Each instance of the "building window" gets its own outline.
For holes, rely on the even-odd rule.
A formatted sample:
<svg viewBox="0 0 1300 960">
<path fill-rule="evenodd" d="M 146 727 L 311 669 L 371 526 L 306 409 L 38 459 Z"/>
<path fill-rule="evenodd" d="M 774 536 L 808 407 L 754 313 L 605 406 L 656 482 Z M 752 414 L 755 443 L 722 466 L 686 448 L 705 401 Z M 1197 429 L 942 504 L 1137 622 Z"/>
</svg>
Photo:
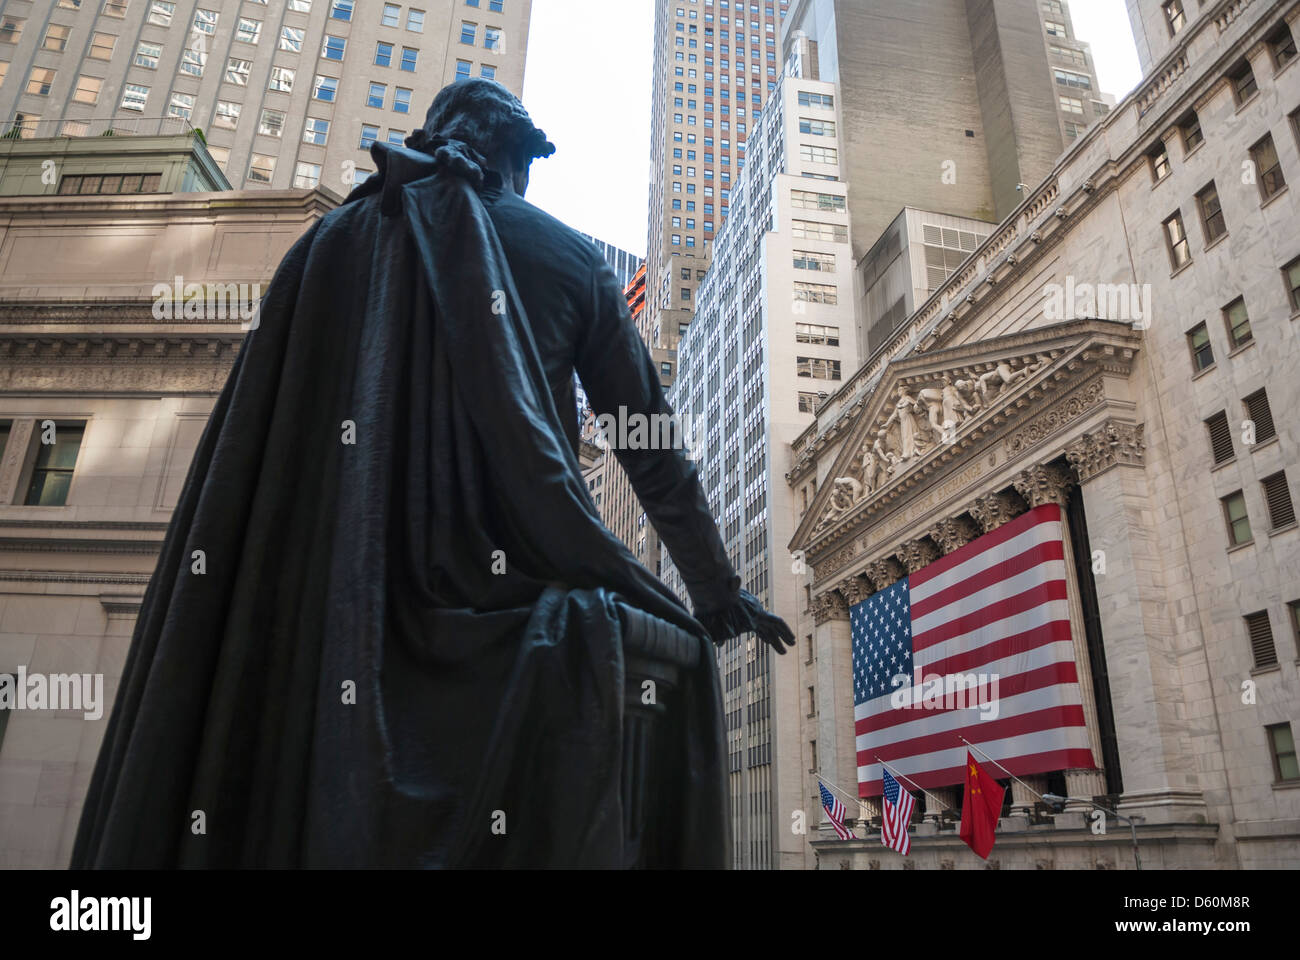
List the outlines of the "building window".
<svg viewBox="0 0 1300 960">
<path fill-rule="evenodd" d="M 321 165 L 300 161 L 296 165 L 293 183 L 294 188 L 303 189 L 314 189 L 319 185 Z"/>
<path fill-rule="evenodd" d="M 193 22 L 193 30 L 205 34 L 210 37 L 215 35 L 215 31 L 219 16 L 218 11 L 199 9 L 196 10 Z"/>
<path fill-rule="evenodd" d="M 247 178 L 249 182 L 270 184 L 273 176 L 276 158 L 264 155 L 254 154 L 251 157 Z"/>
<path fill-rule="evenodd" d="M 1205 422 L 1209 436 L 1213 460 L 1216 466 L 1230 461 L 1235 458 L 1235 452 L 1231 429 L 1227 417 L 1226 411 L 1221 411 L 1208 418 Z"/>
<path fill-rule="evenodd" d="M 79 75 L 73 98 L 74 102 L 94 105 L 97 104 L 102 85 L 102 79 Z"/>
<path fill-rule="evenodd" d="M 829 346 L 839 346 L 839 328 L 835 326 L 827 326 L 818 324 L 796 323 L 796 341 L 800 343 Z"/>
<path fill-rule="evenodd" d="M 1084 111 L 1083 101 L 1081 99 L 1064 95 L 1059 95 L 1058 99 L 1061 111 L 1072 114 L 1083 115 Z"/>
<path fill-rule="evenodd" d="M 791 234 L 794 239 L 811 239 L 835 242 L 847 242 L 847 225 L 800 220 L 791 220 Z"/>
<path fill-rule="evenodd" d="M 317 75 L 314 82 L 313 89 L 313 98 L 325 102 L 333 102 L 336 100 L 338 80 L 335 78 Z"/>
<path fill-rule="evenodd" d="M 229 58 L 225 75 L 225 82 L 240 86 L 247 86 L 251 69 L 251 61 L 235 58 Z"/>
<path fill-rule="evenodd" d="M 1091 90 L 1093 85 L 1089 76 L 1071 71 L 1059 69 L 1054 69 L 1054 77 L 1058 85 L 1066 86 L 1071 88 L 1080 89 Z"/>
<path fill-rule="evenodd" d="M 161 55 L 162 49 L 161 45 L 144 42 L 139 42 L 134 60 L 134 65 L 150 69 L 156 69 Z"/>
<path fill-rule="evenodd" d="M 470 79 L 472 75 L 472 63 L 468 61 L 458 60 L 456 63 L 456 81 L 461 81 Z"/>
<path fill-rule="evenodd" d="M 6 16 L 0 19 L 0 42 L 12 44 L 16 44 L 20 42 L 26 19 Z"/>
<path fill-rule="evenodd" d="M 1289 722 L 1283 722 L 1265 727 L 1273 762 L 1275 778 L 1279 782 L 1288 782 L 1300 779 L 1300 765 L 1297 761 L 1297 753 L 1293 733 Z"/>
<path fill-rule="evenodd" d="M 826 194 L 808 191 L 794 190 L 791 195 L 792 206 L 801 209 L 812 209 L 843 212 L 846 210 L 846 201 L 843 196 Z"/>
<path fill-rule="evenodd" d="M 1271 133 L 1262 139 L 1249 151 L 1254 165 L 1262 198 L 1267 200 L 1278 194 L 1285 186 L 1285 180 Z"/>
<path fill-rule="evenodd" d="M 379 127 L 374 125 L 362 124 L 359 145 L 359 149 L 368 150 L 374 143 L 377 139 L 379 134 Z"/>
<path fill-rule="evenodd" d="M 487 27 L 484 33 L 484 48 L 490 50 L 499 51 L 501 48 L 501 31 L 499 28 Z"/>
<path fill-rule="evenodd" d="M 477 29 L 477 25 L 469 22 L 462 22 L 460 37 L 460 42 L 465 45 L 473 46 L 476 45 Z"/>
<path fill-rule="evenodd" d="M 1272 33 L 1266 38 L 1276 69 L 1280 69 L 1297 57 L 1297 47 L 1295 37 L 1286 21 L 1282 21 Z"/>
<path fill-rule="evenodd" d="M 417 69 L 417 64 L 418 52 L 416 49 L 403 47 L 401 56 L 400 69 L 404 71 L 413 72 Z"/>
<path fill-rule="evenodd" d="M 373 82 L 369 84 L 366 100 L 366 106 L 383 109 L 386 97 L 386 85 Z"/>
<path fill-rule="evenodd" d="M 1186 265 L 1190 260 L 1189 246 L 1180 211 L 1165 221 L 1163 225 L 1171 260 L 1172 268 L 1176 271 Z"/>
<path fill-rule="evenodd" d="M 420 33 L 424 30 L 425 12 L 421 10 L 415 10 L 413 9 L 408 11 L 406 23 L 406 28 L 408 31 Z"/>
<path fill-rule="evenodd" d="M 310 12 L 311 6 L 311 0 L 289 0 L 288 5 L 288 9 L 292 12 L 301 12 L 306 13 Z M 264 2 L 264 0 L 254 0 L 254 2 Z"/>
<path fill-rule="evenodd" d="M 258 134 L 278 138 L 282 136 L 285 118 L 285 112 L 266 108 L 261 111 L 258 127 Z"/>
<path fill-rule="evenodd" d="M 295 74 L 294 70 L 285 67 L 273 66 L 271 72 L 268 89 L 275 92 L 291 93 Z"/>
<path fill-rule="evenodd" d="M 55 23 L 51 23 L 48 27 L 42 45 L 43 49 L 56 52 L 63 52 L 66 46 L 71 27 Z"/>
<path fill-rule="evenodd" d="M 303 137 L 303 142 L 316 145 L 325 145 L 327 141 L 330 121 L 322 118 L 307 117 L 305 123 Z"/>
<path fill-rule="evenodd" d="M 1293 313 L 1300 313 L 1300 257 L 1285 266 L 1282 271 L 1289 302 Z"/>
<path fill-rule="evenodd" d="M 149 86 L 131 84 L 125 84 L 121 105 L 121 109 L 125 109 L 142 112 L 146 105 L 149 92 Z"/>
<path fill-rule="evenodd" d="M 278 47 L 281 50 L 297 53 L 301 53 L 305 33 L 305 29 L 289 27 L 285 25 L 282 29 Z"/>
<path fill-rule="evenodd" d="M 793 251 L 793 269 L 827 272 L 833 272 L 835 268 L 835 254 L 826 254 L 810 251 Z"/>
<path fill-rule="evenodd" d="M 1253 538 L 1243 493 L 1239 490 L 1221 499 L 1230 545 L 1235 546 L 1249 543 Z"/>
<path fill-rule="evenodd" d="M 327 35 L 324 40 L 321 56 L 327 60 L 341 61 L 344 59 L 346 44 L 346 38 Z"/>
<path fill-rule="evenodd" d="M 1265 390 L 1261 389 L 1243 400 L 1248 419 L 1254 424 L 1254 437 L 1257 444 L 1273 439 L 1276 435 L 1275 425 L 1271 412 L 1271 407 Z"/>
<path fill-rule="evenodd" d="M 392 108 L 394 112 L 405 113 L 409 113 L 410 109 L 412 90 L 405 88 L 396 87 L 394 91 L 394 96 Z"/>
<path fill-rule="evenodd" d="M 489 0 L 489 10 L 493 12 L 503 12 L 504 6 L 504 0 Z"/>
<path fill-rule="evenodd" d="M 799 392 L 798 397 L 798 410 L 802 413 L 815 413 L 816 411 L 819 395 L 815 393 Z"/>
<path fill-rule="evenodd" d="M 44 506 L 61 506 L 66 504 L 76 462 L 84 434 L 84 423 L 70 424 L 55 424 L 51 435 L 42 430 L 36 441 L 38 448 L 25 500 L 25 505 Z M 52 442 L 44 442 L 48 434 Z"/>
<path fill-rule="evenodd" d="M 117 37 L 111 34 L 97 32 L 93 34 L 88 58 L 106 61 L 111 60 L 115 47 Z"/>
<path fill-rule="evenodd" d="M 670 378 L 672 375 L 672 362 L 661 362 L 661 375 L 666 378 Z"/>
<path fill-rule="evenodd" d="M 1068 38 L 1068 32 L 1064 23 L 1052 20 L 1044 20 L 1044 26 L 1046 33 L 1050 36 L 1061 38 Z"/>
<path fill-rule="evenodd" d="M 840 361 L 817 358 L 797 357 L 797 373 L 798 377 L 837 381 L 840 380 Z"/>
<path fill-rule="evenodd" d="M 1254 669 L 1262 669 L 1276 666 L 1278 662 L 1274 640 L 1271 631 L 1271 625 L 1267 611 L 1259 611 L 1243 617 L 1251 649 Z"/>
<path fill-rule="evenodd" d="M 165 27 L 170 25 L 176 5 L 165 0 L 151 0 L 150 9 L 147 19 L 148 23 Z"/>
<path fill-rule="evenodd" d="M 382 9 L 381 18 L 381 25 L 389 27 L 398 27 L 400 19 L 400 6 L 392 4 L 384 4 Z"/>
<path fill-rule="evenodd" d="M 386 138 L 386 142 L 390 144 L 399 146 L 403 145 L 406 137 L 406 132 L 402 130 L 392 129 L 387 130 Z"/>
<path fill-rule="evenodd" d="M 1259 91 L 1249 61 L 1243 60 L 1229 75 L 1236 103 L 1240 106 L 1252 97 Z"/>
<path fill-rule="evenodd" d="M 237 23 L 237 32 L 236 39 L 242 42 L 253 44 L 257 44 L 260 38 L 260 31 L 262 26 L 262 22 L 258 20 L 246 18 L 240 18 Z"/>
<path fill-rule="evenodd" d="M 838 152 L 836 148 L 800 144 L 800 157 L 804 162 L 824 164 L 838 164 Z"/>
<path fill-rule="evenodd" d="M 347 22 L 352 20 L 354 9 L 354 0 L 333 0 L 330 17 L 334 19 Z"/>
<path fill-rule="evenodd" d="M 495 79 L 496 75 L 496 67 L 492 65 L 482 64 L 480 67 L 480 77 L 488 79 Z"/>
<path fill-rule="evenodd" d="M 1228 335 L 1230 346 L 1235 349 L 1248 343 L 1252 340 L 1252 335 L 1250 323 L 1244 298 L 1238 298 L 1222 310 Z"/>
<path fill-rule="evenodd" d="M 1160 182 L 1170 174 L 1171 168 L 1169 157 L 1165 144 L 1162 140 L 1151 152 L 1149 156 L 1153 180 L 1156 183 Z"/>
<path fill-rule="evenodd" d="M 1161 4 L 1171 37 L 1177 34 L 1186 24 L 1186 17 L 1183 7 L 1182 0 L 1166 0 Z"/>
<path fill-rule="evenodd" d="M 1195 111 L 1189 111 L 1178 125 L 1184 148 L 1185 154 L 1189 153 L 1202 143 L 1204 138 L 1198 116 Z"/>
<path fill-rule="evenodd" d="M 179 68 L 182 73 L 201 78 L 207 57 L 207 53 L 187 46 L 182 53 L 182 58 Z"/>
<path fill-rule="evenodd" d="M 105 0 L 102 12 L 104 15 L 116 18 L 124 18 L 127 8 L 128 0 Z"/>
<path fill-rule="evenodd" d="M 394 48 L 392 43 L 378 42 L 377 44 L 374 64 L 378 66 L 385 67 L 390 67 Z"/>
<path fill-rule="evenodd" d="M 1284 470 L 1261 480 L 1269 513 L 1272 530 L 1276 531 L 1293 526 L 1296 522 L 1294 507 Z"/>
<path fill-rule="evenodd" d="M 195 96 L 178 92 L 173 92 L 168 109 L 168 115 L 188 120 L 192 118 Z"/>
<path fill-rule="evenodd" d="M 794 300 L 821 304 L 834 305 L 838 304 L 837 288 L 833 285 L 795 281 L 793 295 Z"/>
<path fill-rule="evenodd" d="M 60 195 L 155 193 L 161 192 L 161 174 L 115 174 L 111 175 L 66 175 L 61 178 L 58 191 Z"/>
<path fill-rule="evenodd" d="M 235 102 L 218 100 L 213 121 L 213 126 L 219 128 L 236 129 L 241 109 L 241 105 Z"/>
<path fill-rule="evenodd" d="M 835 137 L 836 133 L 835 121 L 800 118 L 799 123 L 799 130 L 800 134 Z"/>
</svg>

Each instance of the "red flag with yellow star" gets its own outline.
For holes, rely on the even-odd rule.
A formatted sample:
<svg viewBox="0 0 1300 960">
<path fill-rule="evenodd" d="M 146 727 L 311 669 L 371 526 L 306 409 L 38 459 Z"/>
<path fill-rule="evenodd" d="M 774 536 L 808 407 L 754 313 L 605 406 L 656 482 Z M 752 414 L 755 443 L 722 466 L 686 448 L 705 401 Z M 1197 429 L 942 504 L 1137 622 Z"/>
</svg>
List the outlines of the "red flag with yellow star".
<svg viewBox="0 0 1300 960">
<path fill-rule="evenodd" d="M 1004 788 L 979 764 L 968 750 L 966 768 L 966 778 L 960 829 L 960 837 L 980 857 L 986 859 L 994 846 L 996 827 L 1003 804 Z"/>
</svg>

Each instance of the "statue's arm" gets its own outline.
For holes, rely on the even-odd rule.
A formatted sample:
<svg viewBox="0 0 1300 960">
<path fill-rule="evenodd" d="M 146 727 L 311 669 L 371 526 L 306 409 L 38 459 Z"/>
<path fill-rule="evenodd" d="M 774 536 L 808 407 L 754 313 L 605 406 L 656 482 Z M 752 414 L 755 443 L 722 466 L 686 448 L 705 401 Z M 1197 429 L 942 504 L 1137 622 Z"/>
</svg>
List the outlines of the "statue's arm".
<svg viewBox="0 0 1300 960">
<path fill-rule="evenodd" d="M 685 583 L 697 611 L 718 610 L 737 602 L 741 583 L 728 558 L 699 479 L 697 467 L 679 442 L 668 449 L 622 449 L 617 436 L 606 436 L 650 520 L 667 547 Z M 645 418 L 647 437 L 652 433 L 653 417 L 673 414 L 664 394 L 653 358 L 636 330 L 621 289 L 612 271 L 602 262 L 593 269 L 590 315 L 584 318 L 584 328 L 578 340 L 574 365 L 597 415 L 611 415 L 616 422 L 636 423 L 631 418 L 638 415 Z"/>
</svg>

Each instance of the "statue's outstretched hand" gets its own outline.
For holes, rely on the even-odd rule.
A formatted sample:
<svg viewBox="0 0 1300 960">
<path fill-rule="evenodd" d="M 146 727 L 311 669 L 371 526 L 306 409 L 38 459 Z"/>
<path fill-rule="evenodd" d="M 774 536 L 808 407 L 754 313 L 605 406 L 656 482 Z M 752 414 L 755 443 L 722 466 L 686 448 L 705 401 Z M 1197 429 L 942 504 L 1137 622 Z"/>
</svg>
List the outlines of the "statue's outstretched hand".
<svg viewBox="0 0 1300 960">
<path fill-rule="evenodd" d="M 741 588 L 739 598 L 729 606 L 721 610 L 709 612 L 696 611 L 696 617 L 707 629 L 711 638 L 719 645 L 734 637 L 747 632 L 753 632 L 761 640 L 783 656 L 787 648 L 795 645 L 794 634 L 783 619 L 767 611 L 757 598 Z"/>
</svg>

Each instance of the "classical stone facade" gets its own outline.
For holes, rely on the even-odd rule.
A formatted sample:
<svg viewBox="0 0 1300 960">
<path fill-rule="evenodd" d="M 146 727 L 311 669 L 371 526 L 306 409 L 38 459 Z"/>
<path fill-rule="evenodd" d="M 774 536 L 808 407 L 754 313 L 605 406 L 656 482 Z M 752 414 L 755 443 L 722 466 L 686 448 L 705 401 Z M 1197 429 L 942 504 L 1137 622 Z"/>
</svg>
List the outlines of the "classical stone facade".
<svg viewBox="0 0 1300 960">
<path fill-rule="evenodd" d="M 250 325 L 237 312 L 156 319 L 154 285 L 175 280 L 254 293 L 266 287 L 281 257 L 304 230 L 334 205 L 323 192 L 260 190 L 124 196 L 3 197 L 0 205 L 0 674 L 85 674 L 104 678 L 97 718 L 82 710 L 23 709 L 0 714 L 0 866 L 60 867 L 67 863 L 82 804 L 122 671 L 139 606 L 206 420 Z M 207 168 L 211 162 L 197 145 L 193 162 Z"/>
<path fill-rule="evenodd" d="M 1284 184 L 1300 179 L 1300 74 L 1283 36 L 1300 36 L 1300 4 L 1224 0 L 1185 26 L 1139 88 L 1077 143 L 963 266 L 820 408 L 816 423 L 794 442 L 788 481 L 796 491 L 816 491 L 790 545 L 809 564 L 801 687 L 815 688 L 815 707 L 804 729 L 810 770 L 854 792 L 858 765 L 851 672 L 850 605 L 1043 503 L 1065 507 L 1069 618 L 1094 770 L 1061 770 L 1015 783 L 992 857 L 985 865 L 953 833 L 960 789 L 933 790 L 907 860 L 879 846 L 874 798 L 861 801 L 857 841 L 839 842 L 826 822 L 810 834 L 808 863 L 826 868 L 1133 868 L 1129 828 L 1111 821 L 1104 835 L 1092 830 L 1092 800 L 1134 820 L 1143 867 L 1295 867 L 1300 864 L 1300 781 L 1293 746 L 1299 727 L 1300 534 L 1292 505 L 1300 480 L 1300 431 L 1282 413 L 1300 404 L 1294 372 L 1300 364 L 1300 204 Z M 1073 801 L 1053 817 L 1037 800 L 1050 780 Z M 804 793 L 816 805 L 817 777 L 809 773 Z"/>
</svg>

